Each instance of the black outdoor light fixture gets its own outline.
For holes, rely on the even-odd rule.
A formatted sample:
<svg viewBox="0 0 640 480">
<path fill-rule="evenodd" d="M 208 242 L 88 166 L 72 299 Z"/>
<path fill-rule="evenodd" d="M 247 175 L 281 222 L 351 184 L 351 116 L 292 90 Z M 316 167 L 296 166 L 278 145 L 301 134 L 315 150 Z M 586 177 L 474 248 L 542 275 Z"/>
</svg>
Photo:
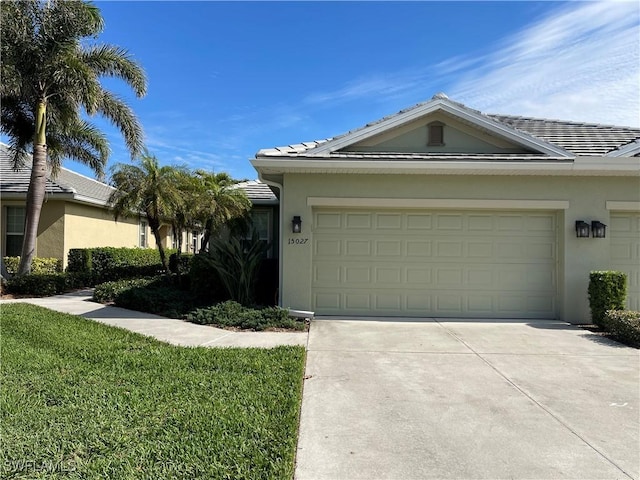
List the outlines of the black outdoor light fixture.
<svg viewBox="0 0 640 480">
<path fill-rule="evenodd" d="M 301 233 L 301 231 L 302 221 L 300 216 L 294 216 L 292 220 L 292 232 L 295 233 Z"/>
<path fill-rule="evenodd" d="M 584 221 L 580 220 L 575 221 L 576 237 L 579 238 L 588 238 L 590 233 L 590 229 L 589 224 Z"/>
<path fill-rule="evenodd" d="M 591 226 L 592 234 L 593 238 L 605 238 L 606 236 L 606 225 L 600 222 L 600 221 L 595 220 L 591 222 Z"/>
</svg>

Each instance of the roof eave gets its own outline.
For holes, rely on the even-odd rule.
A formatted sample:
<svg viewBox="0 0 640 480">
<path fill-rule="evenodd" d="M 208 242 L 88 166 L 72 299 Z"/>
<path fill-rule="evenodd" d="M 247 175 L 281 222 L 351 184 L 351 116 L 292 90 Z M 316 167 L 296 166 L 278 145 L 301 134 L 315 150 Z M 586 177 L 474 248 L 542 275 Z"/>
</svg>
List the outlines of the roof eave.
<svg viewBox="0 0 640 480">
<path fill-rule="evenodd" d="M 621 157 L 614 163 L 611 158 L 597 157 L 578 157 L 574 159 L 559 159 L 519 161 L 432 161 L 416 160 L 372 161 L 368 159 L 360 160 L 320 160 L 311 158 L 299 159 L 284 158 L 256 159 L 251 163 L 261 175 L 281 175 L 287 173 L 386 174 L 472 175 L 530 175 L 575 176 L 640 176 L 640 160 L 636 158 Z"/>
</svg>

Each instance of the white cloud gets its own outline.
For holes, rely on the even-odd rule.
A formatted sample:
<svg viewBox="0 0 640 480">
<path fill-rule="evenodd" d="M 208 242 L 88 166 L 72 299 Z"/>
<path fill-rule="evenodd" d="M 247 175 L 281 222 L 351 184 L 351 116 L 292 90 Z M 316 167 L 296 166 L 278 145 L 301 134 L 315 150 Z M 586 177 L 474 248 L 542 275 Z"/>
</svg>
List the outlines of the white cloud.
<svg viewBox="0 0 640 480">
<path fill-rule="evenodd" d="M 640 8 L 636 2 L 575 2 L 565 6 L 506 41 L 502 47 L 482 61 L 480 66 L 463 74 L 448 92 L 452 97 L 482 111 L 560 118 L 564 119 L 633 126 L 640 125 L 640 43 L 639 30 Z"/>
<path fill-rule="evenodd" d="M 303 103 L 319 107 L 331 106 L 353 101 L 387 101 L 393 97 L 397 105 L 401 99 L 407 107 L 412 103 L 428 100 L 436 91 L 431 89 L 444 89 L 451 98 L 485 112 L 560 118 L 572 120 L 635 126 L 640 125 L 640 8 L 637 2 L 569 2 L 550 10 L 546 16 L 495 46 L 491 54 L 456 56 L 436 64 L 387 73 L 375 73 L 355 79 L 335 91 L 314 93 L 305 98 Z"/>
</svg>

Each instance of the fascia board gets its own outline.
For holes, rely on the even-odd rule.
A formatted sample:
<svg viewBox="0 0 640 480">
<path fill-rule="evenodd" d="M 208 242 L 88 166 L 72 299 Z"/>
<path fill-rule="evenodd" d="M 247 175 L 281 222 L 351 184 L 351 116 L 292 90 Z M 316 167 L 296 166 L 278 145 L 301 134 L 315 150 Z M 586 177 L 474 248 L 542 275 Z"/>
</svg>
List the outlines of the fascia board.
<svg viewBox="0 0 640 480">
<path fill-rule="evenodd" d="M 395 161 L 347 160 L 321 160 L 310 158 L 253 160 L 252 164 L 261 175 L 292 173 L 324 173 L 411 174 L 504 175 L 567 175 L 640 176 L 640 158 L 621 157 L 615 163 L 611 158 L 601 157 L 579 157 L 574 160 L 529 161 L 523 162 L 497 161 Z"/>
<path fill-rule="evenodd" d="M 388 119 L 327 142 L 321 146 L 310 150 L 309 154 L 314 156 L 332 152 L 374 136 L 380 133 L 412 121 L 439 110 L 443 111 L 486 129 L 500 136 L 533 149 L 547 155 L 572 158 L 573 154 L 561 148 L 509 127 L 501 124 L 482 115 L 443 99 L 438 99 L 424 105 L 400 114 L 393 116 Z"/>
</svg>

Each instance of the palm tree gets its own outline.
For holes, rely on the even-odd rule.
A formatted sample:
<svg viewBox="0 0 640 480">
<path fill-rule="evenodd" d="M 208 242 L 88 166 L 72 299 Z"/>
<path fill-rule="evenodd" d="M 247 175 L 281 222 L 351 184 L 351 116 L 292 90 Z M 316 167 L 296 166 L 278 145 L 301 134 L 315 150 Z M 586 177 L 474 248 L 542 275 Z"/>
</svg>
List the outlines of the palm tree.
<svg viewBox="0 0 640 480">
<path fill-rule="evenodd" d="M 186 173 L 182 167 L 160 166 L 156 157 L 146 151 L 139 159 L 138 165 L 124 164 L 116 164 L 112 178 L 113 184 L 116 189 L 110 199 L 110 203 L 113 207 L 116 220 L 121 217 L 134 217 L 144 214 L 147 218 L 158 248 L 164 270 L 168 271 L 165 251 L 161 241 L 160 228 L 163 221 L 171 221 L 177 209 L 181 206 L 184 199 L 176 178 Z"/>
<path fill-rule="evenodd" d="M 102 31 L 104 23 L 98 8 L 89 3 L 81 1 L 49 0 L 45 3 L 39 0 L 25 0 L 17 2 L 1 2 L 2 25 L 0 46 L 1 62 L 1 129 L 8 137 L 14 153 L 14 165 L 17 169 L 24 165 L 25 152 L 31 148 L 33 156 L 30 182 L 27 195 L 25 231 L 18 275 L 29 273 L 34 255 L 41 209 L 43 204 L 48 169 L 55 175 L 65 157 L 77 160 L 89 166 L 101 177 L 109 155 L 108 143 L 103 133 L 81 117 L 82 113 L 103 116 L 119 129 L 132 156 L 138 155 L 143 146 L 141 126 L 129 106 L 114 94 L 104 89 L 100 82 L 103 77 L 118 77 L 131 87 L 139 98 L 146 94 L 146 77 L 140 66 L 121 48 L 109 45 L 87 46 L 87 38 L 95 38 Z"/>
<path fill-rule="evenodd" d="M 251 209 L 251 202 L 244 191 L 236 187 L 237 182 L 232 179 L 227 173 L 215 173 L 197 169 L 195 173 L 201 184 L 201 192 L 199 197 L 197 217 L 204 227 L 204 233 L 200 251 L 206 251 L 211 235 L 223 225 L 232 219 L 242 217 Z"/>
</svg>

